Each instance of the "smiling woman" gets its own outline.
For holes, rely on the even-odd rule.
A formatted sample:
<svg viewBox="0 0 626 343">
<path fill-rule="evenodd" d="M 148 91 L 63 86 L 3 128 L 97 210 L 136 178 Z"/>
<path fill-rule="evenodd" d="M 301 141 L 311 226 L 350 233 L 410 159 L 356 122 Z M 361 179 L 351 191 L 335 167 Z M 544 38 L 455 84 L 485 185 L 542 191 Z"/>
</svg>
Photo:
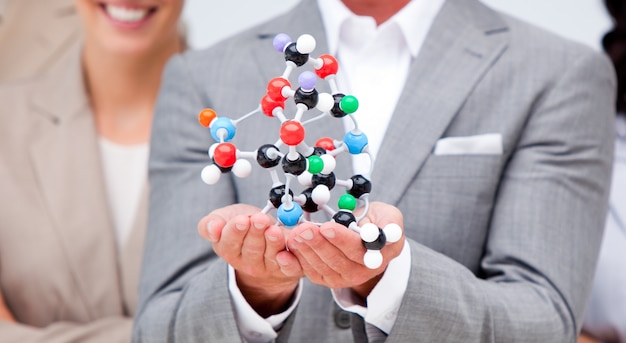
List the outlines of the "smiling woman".
<svg viewBox="0 0 626 343">
<path fill-rule="evenodd" d="M 7 313 L 0 316 L 0 340 L 10 342 L 129 342 L 137 295 L 137 288 L 147 214 L 147 163 L 152 115 L 163 69 L 167 60 L 186 46 L 178 23 L 184 0 L 76 0 L 75 5 L 83 26 L 83 39 L 76 50 L 44 76 L 18 85 L 0 88 L 0 102 L 4 110 L 0 110 L 0 119 L 8 122 L 0 128 L 0 173 L 5 181 L 0 186 L 0 281 L 0 294 L 4 297 Z"/>
</svg>

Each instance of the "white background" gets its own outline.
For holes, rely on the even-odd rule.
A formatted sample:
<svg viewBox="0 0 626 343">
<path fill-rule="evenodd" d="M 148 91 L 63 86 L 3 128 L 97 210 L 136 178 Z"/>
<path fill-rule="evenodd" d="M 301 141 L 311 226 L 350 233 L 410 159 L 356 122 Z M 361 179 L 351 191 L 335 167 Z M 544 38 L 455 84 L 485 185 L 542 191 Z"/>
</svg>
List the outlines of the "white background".
<svg viewBox="0 0 626 343">
<path fill-rule="evenodd" d="M 589 45 L 598 50 L 600 49 L 600 40 L 603 34 L 610 29 L 611 25 L 610 17 L 606 14 L 602 0 L 483 0 L 484 3 L 569 38 Z M 183 15 L 188 26 L 189 42 L 192 48 L 203 48 L 239 31 L 266 20 L 293 7 L 300 0 L 236 0 L 222 1 L 198 0 L 186 0 L 185 9 Z"/>
</svg>

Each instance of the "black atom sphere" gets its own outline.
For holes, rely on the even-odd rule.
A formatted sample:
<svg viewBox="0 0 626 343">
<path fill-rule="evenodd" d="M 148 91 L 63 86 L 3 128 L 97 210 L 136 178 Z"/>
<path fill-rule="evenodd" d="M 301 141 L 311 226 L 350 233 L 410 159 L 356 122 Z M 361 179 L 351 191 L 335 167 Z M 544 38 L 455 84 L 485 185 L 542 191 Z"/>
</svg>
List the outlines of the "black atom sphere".
<svg viewBox="0 0 626 343">
<path fill-rule="evenodd" d="M 341 93 L 336 93 L 338 94 L 333 94 L 334 104 L 330 112 L 331 115 L 336 118 L 340 118 L 345 116 L 348 114 L 340 108 L 340 103 L 343 98 L 345 95 Z"/>
<path fill-rule="evenodd" d="M 366 249 L 371 250 L 380 250 L 385 246 L 386 242 L 386 237 L 383 231 L 379 228 L 379 234 L 378 238 L 374 241 L 372 242 L 368 242 L 362 241 L 363 244 Z"/>
<path fill-rule="evenodd" d="M 302 209 L 307 212 L 312 213 L 316 212 L 319 210 L 318 205 L 314 202 L 312 198 L 312 194 L 313 188 L 306 188 L 301 194 L 305 196 L 306 200 L 304 204 L 303 206 L 302 204 Z"/>
<path fill-rule="evenodd" d="M 353 185 L 347 192 L 358 199 L 364 194 L 367 194 L 371 192 L 372 186 L 371 182 L 366 178 L 362 175 L 358 174 L 360 175 L 355 175 L 351 177 Z"/>
<path fill-rule="evenodd" d="M 278 208 L 282 203 L 282 198 L 285 194 L 285 190 L 286 186 L 284 185 L 280 185 L 275 187 L 274 187 L 270 190 L 269 195 L 269 200 L 275 208 Z M 290 188 L 289 194 L 293 197 L 293 193 Z"/>
<path fill-rule="evenodd" d="M 329 190 L 331 190 L 335 187 L 336 181 L 336 177 L 333 171 L 329 174 L 314 174 L 311 179 L 312 184 L 315 185 L 323 185 L 327 186 Z"/>
<path fill-rule="evenodd" d="M 285 61 L 290 61 L 294 63 L 297 67 L 301 67 L 302 66 L 308 61 L 309 55 L 310 54 L 303 54 L 297 51 L 295 42 L 291 42 L 293 43 L 288 44 L 286 48 L 285 47 L 284 55 Z"/>
<path fill-rule="evenodd" d="M 284 172 L 290 174 L 295 175 L 299 175 L 306 171 L 307 163 L 306 158 L 302 154 L 298 153 L 298 157 L 294 160 L 289 160 L 286 154 L 282 160 L 282 167 Z"/>
<path fill-rule="evenodd" d="M 302 88 L 298 88 L 294 95 L 294 100 L 296 104 L 304 104 L 309 110 L 317 106 L 319 96 L 317 90 L 314 89 L 309 91 L 302 90 Z"/>
<path fill-rule="evenodd" d="M 341 210 L 334 214 L 333 216 L 333 220 L 339 224 L 340 224 L 348 228 L 352 222 L 356 222 L 356 219 L 354 215 L 350 212 L 346 211 L 341 211 Z"/>
<path fill-rule="evenodd" d="M 259 165 L 264 168 L 270 168 L 274 167 L 278 165 L 280 161 L 280 156 L 277 156 L 273 159 L 268 156 L 268 151 L 271 150 L 280 151 L 275 145 L 269 144 L 265 144 L 258 148 L 256 160 Z"/>
</svg>

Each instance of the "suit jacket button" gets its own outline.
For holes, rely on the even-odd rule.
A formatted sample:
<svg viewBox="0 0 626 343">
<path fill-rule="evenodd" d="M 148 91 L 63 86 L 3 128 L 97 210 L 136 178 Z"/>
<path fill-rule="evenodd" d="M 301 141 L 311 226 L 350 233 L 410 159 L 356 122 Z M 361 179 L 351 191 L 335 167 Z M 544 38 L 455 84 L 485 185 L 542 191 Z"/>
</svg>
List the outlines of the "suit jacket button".
<svg viewBox="0 0 626 343">
<path fill-rule="evenodd" d="M 336 326 L 342 329 L 346 329 L 350 328 L 351 325 L 350 312 L 345 311 L 340 309 L 336 309 L 334 314 L 334 318 Z"/>
</svg>

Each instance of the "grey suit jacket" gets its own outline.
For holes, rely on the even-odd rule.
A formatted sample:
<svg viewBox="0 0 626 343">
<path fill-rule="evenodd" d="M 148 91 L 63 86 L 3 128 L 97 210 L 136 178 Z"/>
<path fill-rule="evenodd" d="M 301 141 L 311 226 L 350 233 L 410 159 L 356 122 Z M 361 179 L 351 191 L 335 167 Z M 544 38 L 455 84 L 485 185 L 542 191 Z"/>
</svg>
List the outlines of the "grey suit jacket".
<svg viewBox="0 0 626 343">
<path fill-rule="evenodd" d="M 146 188 L 130 238 L 123 251 L 118 251 L 108 206 L 95 125 L 83 84 L 79 51 L 78 47 L 47 75 L 36 80 L 0 87 L 0 144 L 0 290 L 18 324 L 0 321 L 0 342 L 44 342 L 49 343 L 88 342 L 129 342 L 137 300 L 139 274 L 147 216 L 148 192 Z"/>
<path fill-rule="evenodd" d="M 413 254 L 409 285 L 387 342 L 572 342 L 576 337 L 589 288 L 604 223 L 612 156 L 614 78 L 609 61 L 598 54 L 494 11 L 473 0 L 448 0 L 436 19 L 418 57 L 412 63 L 408 79 L 383 142 L 373 173 L 371 199 L 391 203 L 403 210 L 405 232 Z M 133 333 L 135 342 L 234 342 L 239 338 L 227 287 L 226 265 L 196 233 L 197 221 L 213 209 L 236 202 L 264 205 L 271 182 L 266 172 L 256 167 L 249 178 L 239 179 L 227 175 L 216 186 L 205 186 L 198 175 L 209 162 L 206 150 L 213 143 L 207 131 L 197 123 L 197 113 L 204 107 L 213 107 L 221 115 L 240 116 L 258 105 L 269 79 L 283 73 L 282 55 L 272 50 L 272 36 L 283 31 L 294 37 L 308 32 L 319 40 L 314 56 L 325 52 L 326 42 L 316 1 L 304 0 L 292 11 L 204 51 L 174 57 L 166 70 L 154 124 L 150 167 L 151 207 L 140 293 L 140 308 Z M 340 324 L 329 290 L 305 282 L 304 295 L 297 309 L 280 332 L 278 340 L 294 342 L 330 342 L 365 341 L 362 319 L 352 316 L 352 331 Z M 439 138 L 472 136 L 489 133 L 501 134 L 503 154 L 435 155 L 432 150 Z M 249 150 L 277 139 L 278 122 L 260 115 L 239 124 L 235 144 Z M 307 137 L 342 137 L 341 123 L 322 121 L 307 126 Z M 338 158 L 337 175 L 351 175 L 348 158 Z"/>
</svg>

